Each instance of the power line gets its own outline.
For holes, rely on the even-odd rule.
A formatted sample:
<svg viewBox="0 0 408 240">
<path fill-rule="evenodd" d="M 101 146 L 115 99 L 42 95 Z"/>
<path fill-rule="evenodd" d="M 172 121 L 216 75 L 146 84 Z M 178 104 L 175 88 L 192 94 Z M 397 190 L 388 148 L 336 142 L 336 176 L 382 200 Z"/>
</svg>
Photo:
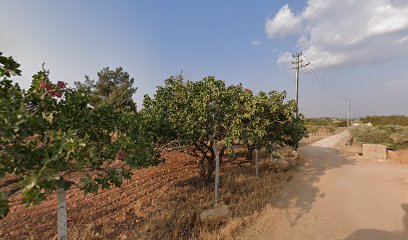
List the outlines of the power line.
<svg viewBox="0 0 408 240">
<path fill-rule="evenodd" d="M 328 92 L 335 98 L 339 101 L 342 102 L 344 101 L 344 97 L 343 99 L 337 92 L 332 89 L 329 85 L 325 84 L 325 81 L 323 80 L 317 75 L 312 72 L 308 70 L 304 71 L 304 72 L 309 78 L 310 79 L 317 82 L 321 88 L 325 89 Z"/>
<path fill-rule="evenodd" d="M 341 98 L 337 93 L 327 86 L 328 85 L 323 84 L 323 81 L 314 74 L 308 71 L 304 71 L 306 77 L 311 80 L 317 83 L 318 85 L 329 93 L 337 100 L 342 103 L 346 103 L 347 108 L 345 117 L 343 118 L 348 119 L 348 122 L 350 122 L 351 116 L 352 115 L 351 108 L 351 101 L 349 100 L 344 100 L 344 98 Z"/>
<path fill-rule="evenodd" d="M 317 82 L 320 86 L 328 92 L 339 101 L 346 103 L 347 109 L 347 113 L 346 117 L 350 122 L 351 115 L 355 113 L 362 116 L 362 115 L 355 111 L 351 112 L 351 101 L 349 100 L 344 100 L 347 98 L 343 98 L 334 88 L 334 87 L 329 80 L 328 82 L 328 77 L 323 73 L 325 72 L 320 71 L 318 66 L 317 66 L 316 62 L 318 62 L 317 60 L 307 56 L 303 55 L 303 58 L 309 62 L 311 66 L 311 68 L 306 69 L 304 72 L 308 78 L 312 80 Z"/>
</svg>

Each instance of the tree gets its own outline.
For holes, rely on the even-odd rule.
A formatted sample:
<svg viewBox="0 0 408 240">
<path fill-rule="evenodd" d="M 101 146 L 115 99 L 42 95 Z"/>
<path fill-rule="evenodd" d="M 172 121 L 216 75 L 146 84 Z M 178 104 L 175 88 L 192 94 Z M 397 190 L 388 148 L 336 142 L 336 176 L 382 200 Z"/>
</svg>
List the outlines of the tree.
<svg viewBox="0 0 408 240">
<path fill-rule="evenodd" d="M 13 129 L 9 128 L 12 127 L 9 121 L 14 122 L 18 122 L 20 118 L 18 112 L 12 110 L 20 108 L 20 103 L 22 96 L 21 90 L 18 85 L 12 83 L 9 77 L 22 74 L 19 69 L 20 65 L 11 57 L 2 56 L 2 52 L 0 52 L 0 77 L 3 78 L 0 82 L 0 118 L 0 154 L 1 158 L 0 167 L 0 178 L 4 177 L 6 172 L 12 172 L 15 164 L 16 163 L 10 162 L 3 157 L 7 154 L 5 149 L 5 145 L 3 142 L 3 138 L 7 136 L 7 134 L 13 134 Z M 9 207 L 7 199 L 7 194 L 3 192 L 0 192 L 0 218 L 6 215 Z"/>
<path fill-rule="evenodd" d="M 241 88 L 237 93 L 238 99 L 236 102 L 236 116 L 233 122 L 233 139 L 237 140 L 247 146 L 247 159 L 252 162 L 253 150 L 265 147 L 269 149 L 275 148 L 284 143 L 284 131 L 285 127 L 290 121 L 291 117 L 293 114 L 293 109 L 288 108 L 285 102 L 286 94 L 285 92 L 280 93 L 276 91 L 273 91 L 269 93 L 261 92 L 258 95 L 254 96 L 250 90 Z"/>
<path fill-rule="evenodd" d="M 96 107 L 102 105 L 107 105 L 111 106 L 115 109 L 119 109 L 128 107 L 132 110 L 136 111 L 136 105 L 132 98 L 137 89 L 133 87 L 134 78 L 130 78 L 129 74 L 124 71 L 122 67 L 119 67 L 112 71 L 109 67 L 104 67 L 101 71 L 97 73 L 98 80 L 91 80 L 89 76 L 85 75 L 85 83 L 76 82 L 76 86 L 80 88 L 86 89 L 92 93 L 90 99 L 91 105 Z"/>
<path fill-rule="evenodd" d="M 198 158 L 200 174 L 207 181 L 211 179 L 214 166 L 215 153 L 213 147 L 218 143 L 223 143 L 219 153 L 221 161 L 226 149 L 234 144 L 245 144 L 248 148 L 248 158 L 252 159 L 253 149 L 265 147 L 272 148 L 285 143 L 296 145 L 302 136 L 302 122 L 298 122 L 298 126 L 294 124 L 295 106 L 293 101 L 285 102 L 286 94 L 273 91 L 268 94 L 261 92 L 255 97 L 250 89 L 246 89 L 241 85 L 226 86 L 224 82 L 211 76 L 196 82 L 185 81 L 182 76 L 168 78 L 164 85 L 158 88 L 153 98 L 146 95 L 144 101 L 144 108 L 141 112 L 144 117 L 150 132 L 154 135 L 154 141 L 163 148 L 183 150 Z"/>
<path fill-rule="evenodd" d="M 307 129 L 306 129 L 304 116 L 301 114 L 297 115 L 299 116 L 293 115 L 291 118 L 288 124 L 285 126 L 284 131 L 284 143 L 290 146 L 295 150 L 297 150 L 299 146 L 300 140 L 307 136 Z M 291 108 L 292 109 L 296 108 L 296 106 L 295 102 L 290 102 L 287 107 Z"/>
<path fill-rule="evenodd" d="M 232 87 L 226 87 L 224 81 L 215 79 L 215 77 L 211 76 L 196 82 L 186 81 L 181 77 L 171 77 L 165 81 L 164 86 L 159 86 L 153 98 L 146 95 L 144 101 L 144 108 L 142 112 L 151 127 L 150 132 L 156 133 L 156 140 L 163 148 L 180 149 L 185 150 L 192 155 L 199 159 L 200 175 L 207 181 L 211 179 L 214 168 L 215 153 L 213 147 L 216 143 L 225 139 L 230 132 L 230 126 L 234 115 L 231 107 L 234 100 L 232 97 Z M 219 154 L 221 159 L 227 146 L 223 146 L 220 150 Z M 207 164 L 207 170 L 205 167 L 205 161 Z"/>
<path fill-rule="evenodd" d="M 126 109 L 116 109 L 111 105 L 103 104 L 96 108 L 89 107 L 90 96 L 88 91 L 82 88 L 76 89 L 67 88 L 65 83 L 60 81 L 55 84 L 50 81 L 48 71 L 43 70 L 34 75 L 30 89 L 26 91 L 21 90 L 18 85 L 13 83 L 8 77 L 12 75 L 20 75 L 19 66 L 12 58 L 0 57 L 0 64 L 0 93 L 0 153 L 1 157 L 0 168 L 0 177 L 10 174 L 23 178 L 18 184 L 23 190 L 23 202 L 29 205 L 39 203 L 50 193 L 56 191 L 58 196 L 59 235 L 61 240 L 66 238 L 66 218 L 65 191 L 71 187 L 77 187 L 86 193 L 95 193 L 102 189 L 107 189 L 113 186 L 120 187 L 124 180 L 132 176 L 131 167 L 144 167 L 158 163 L 157 156 L 151 146 L 151 142 L 140 125 L 142 120 L 137 113 Z M 2 216 L 6 215 L 8 210 L 7 193 L 0 193 L 0 212 Z M 78 181 L 70 178 L 71 173 L 80 173 L 83 177 Z"/>
</svg>

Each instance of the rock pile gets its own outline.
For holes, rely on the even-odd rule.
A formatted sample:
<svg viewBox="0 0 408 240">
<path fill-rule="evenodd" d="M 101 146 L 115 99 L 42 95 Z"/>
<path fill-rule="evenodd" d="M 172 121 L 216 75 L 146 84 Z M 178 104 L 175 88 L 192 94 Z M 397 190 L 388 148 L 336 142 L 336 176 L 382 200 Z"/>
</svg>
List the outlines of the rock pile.
<svg viewBox="0 0 408 240">
<path fill-rule="evenodd" d="M 290 155 L 282 159 L 273 159 L 271 164 L 270 167 L 273 170 L 277 172 L 285 172 L 294 167 L 297 165 L 297 161 L 301 159 L 301 155 L 298 152 L 294 151 L 293 150 Z"/>
</svg>

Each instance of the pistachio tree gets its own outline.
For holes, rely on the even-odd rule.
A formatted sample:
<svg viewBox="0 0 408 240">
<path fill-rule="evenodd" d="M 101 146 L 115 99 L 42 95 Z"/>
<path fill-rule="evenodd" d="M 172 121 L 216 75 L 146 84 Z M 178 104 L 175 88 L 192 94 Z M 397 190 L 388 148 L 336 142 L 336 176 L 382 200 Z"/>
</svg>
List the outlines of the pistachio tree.
<svg viewBox="0 0 408 240">
<path fill-rule="evenodd" d="M 54 84 L 49 78 L 49 72 L 45 70 L 40 71 L 34 75 L 29 89 L 25 92 L 9 78 L 13 75 L 20 75 L 19 64 L 9 57 L 0 56 L 0 115 L 0 178 L 9 175 L 13 175 L 20 179 L 18 185 L 22 190 L 23 202 L 29 205 L 41 202 L 49 193 L 58 192 L 59 239 L 67 239 L 66 222 L 66 190 L 72 187 L 77 187 L 87 193 L 95 193 L 102 189 L 107 189 L 113 186 L 120 187 L 124 180 L 132 176 L 131 167 L 144 167 L 157 163 L 154 152 L 151 147 L 149 139 L 140 125 L 141 119 L 136 112 L 124 110 L 115 110 L 108 105 L 95 108 L 89 105 L 89 92 L 84 89 L 70 89 L 62 80 Z M 8 210 L 7 193 L 0 193 L 0 212 L 2 216 L 6 215 Z M 78 173 L 83 177 L 79 180 L 71 177 L 72 173 Z"/>
<path fill-rule="evenodd" d="M 284 136 L 284 143 L 290 146 L 295 150 L 297 150 L 299 146 L 300 140 L 307 136 L 308 133 L 305 124 L 305 119 L 303 115 L 299 113 L 297 117 L 296 115 L 291 116 L 289 123 L 285 126 L 284 133 L 283 138 Z M 294 103 L 292 103 L 287 107 L 292 108 L 292 109 L 296 107 Z"/>
<path fill-rule="evenodd" d="M 282 145 L 284 142 L 284 131 L 287 125 L 291 122 L 291 118 L 294 113 L 294 109 L 290 108 L 290 102 L 285 102 L 286 94 L 285 92 L 280 93 L 276 91 L 268 92 L 270 93 L 261 92 L 254 96 L 251 91 L 242 88 L 238 93 L 239 98 L 236 102 L 236 115 L 233 121 L 233 138 L 246 145 L 247 149 L 247 159 L 252 162 L 253 150 L 265 147 L 269 149 Z"/>
<path fill-rule="evenodd" d="M 150 132 L 156 132 L 156 142 L 160 144 L 164 148 L 184 150 L 198 158 L 199 162 L 200 174 L 205 180 L 210 180 L 214 169 L 215 154 L 213 146 L 226 139 L 228 135 L 231 131 L 230 127 L 234 116 L 233 105 L 233 86 L 227 87 L 224 81 L 218 80 L 212 76 L 206 77 L 198 82 L 186 81 L 180 76 L 178 77 L 171 77 L 165 81 L 164 86 L 159 86 L 153 98 L 146 95 L 144 101 L 143 115 L 150 121 L 147 125 L 151 127 Z M 221 160 L 226 148 L 226 144 L 219 149 L 219 155 Z"/>
</svg>

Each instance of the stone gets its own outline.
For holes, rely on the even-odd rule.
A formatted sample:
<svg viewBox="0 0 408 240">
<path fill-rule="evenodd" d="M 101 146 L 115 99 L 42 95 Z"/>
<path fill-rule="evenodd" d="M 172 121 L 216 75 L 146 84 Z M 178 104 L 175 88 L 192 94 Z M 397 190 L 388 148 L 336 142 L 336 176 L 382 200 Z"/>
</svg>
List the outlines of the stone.
<svg viewBox="0 0 408 240">
<path fill-rule="evenodd" d="M 102 235 L 98 232 L 97 231 L 94 235 L 94 238 L 102 238 Z"/>
<path fill-rule="evenodd" d="M 271 170 L 272 169 L 277 172 L 285 172 L 289 170 L 292 166 L 291 165 L 288 161 L 284 160 L 280 160 L 272 162 L 271 166 Z"/>
<path fill-rule="evenodd" d="M 299 154 L 297 151 L 292 151 L 291 157 L 292 155 L 295 160 L 300 160 L 301 158 L 300 152 Z"/>
<path fill-rule="evenodd" d="M 387 158 L 387 153 L 386 146 L 381 144 L 363 144 L 363 157 L 371 159 L 380 160 L 386 160 Z"/>
<path fill-rule="evenodd" d="M 297 163 L 298 162 L 294 159 L 292 158 L 288 158 L 284 160 L 287 161 L 289 163 L 291 167 L 295 167 Z"/>
<path fill-rule="evenodd" d="M 204 210 L 200 215 L 200 220 L 203 222 L 207 223 L 211 222 L 224 223 L 228 222 L 231 216 L 231 212 L 228 206 L 227 205 L 223 205 L 215 208 Z"/>
</svg>

